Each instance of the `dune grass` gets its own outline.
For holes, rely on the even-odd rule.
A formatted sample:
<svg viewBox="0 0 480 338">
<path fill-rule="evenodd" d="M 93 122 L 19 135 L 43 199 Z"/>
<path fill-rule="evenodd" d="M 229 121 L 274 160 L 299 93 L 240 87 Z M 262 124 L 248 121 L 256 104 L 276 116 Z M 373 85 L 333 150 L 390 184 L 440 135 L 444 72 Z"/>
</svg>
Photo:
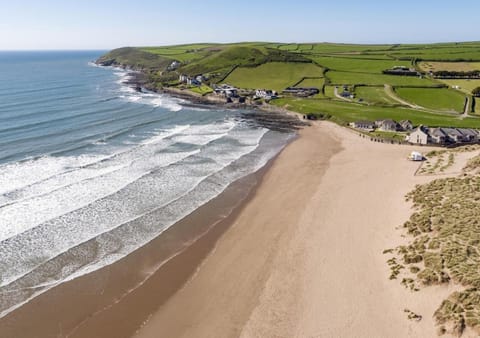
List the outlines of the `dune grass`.
<svg viewBox="0 0 480 338">
<path fill-rule="evenodd" d="M 444 300 L 434 314 L 440 332 L 461 335 L 467 325 L 480 333 L 480 252 L 480 176 L 473 176 L 469 175 L 465 177 L 439 179 L 417 187 L 407 195 L 407 199 L 413 202 L 415 211 L 404 226 L 410 237 L 409 244 L 400 246 L 395 249 L 396 257 L 392 257 L 387 261 L 395 280 L 400 274 L 406 277 L 402 279 L 402 284 L 411 289 L 416 290 L 421 287 L 447 283 L 451 280 L 463 286 L 463 290 L 452 293 L 448 298 Z M 384 254 L 391 254 L 392 250 L 385 250 Z M 438 155 L 446 155 L 445 150 Z M 399 269 L 398 265 L 406 268 Z"/>
</svg>

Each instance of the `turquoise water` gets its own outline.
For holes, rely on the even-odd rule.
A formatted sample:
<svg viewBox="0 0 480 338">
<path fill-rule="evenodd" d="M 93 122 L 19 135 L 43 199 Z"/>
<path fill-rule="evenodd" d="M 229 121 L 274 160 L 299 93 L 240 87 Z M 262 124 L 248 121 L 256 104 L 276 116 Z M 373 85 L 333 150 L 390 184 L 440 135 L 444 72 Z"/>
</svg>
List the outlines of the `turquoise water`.
<svg viewBox="0 0 480 338">
<path fill-rule="evenodd" d="M 0 231 L 0 317 L 55 285 L 113 263 L 151 240 L 177 221 L 222 192 L 232 181 L 258 170 L 283 147 L 291 136 L 256 127 L 242 120 L 238 111 L 186 106 L 185 101 L 153 93 L 139 93 L 123 83 L 129 75 L 122 69 L 97 67 L 92 63 L 102 52 L 0 52 Z"/>
</svg>

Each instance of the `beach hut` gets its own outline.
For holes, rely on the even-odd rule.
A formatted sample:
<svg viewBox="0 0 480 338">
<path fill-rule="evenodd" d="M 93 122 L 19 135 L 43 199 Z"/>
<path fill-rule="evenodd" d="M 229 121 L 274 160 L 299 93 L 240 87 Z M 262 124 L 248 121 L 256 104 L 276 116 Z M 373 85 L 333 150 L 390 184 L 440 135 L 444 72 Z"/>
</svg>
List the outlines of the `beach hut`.
<svg viewBox="0 0 480 338">
<path fill-rule="evenodd" d="M 409 157 L 409 160 L 416 161 L 422 161 L 424 158 L 422 154 L 418 152 L 414 151 L 412 151 Z"/>
</svg>

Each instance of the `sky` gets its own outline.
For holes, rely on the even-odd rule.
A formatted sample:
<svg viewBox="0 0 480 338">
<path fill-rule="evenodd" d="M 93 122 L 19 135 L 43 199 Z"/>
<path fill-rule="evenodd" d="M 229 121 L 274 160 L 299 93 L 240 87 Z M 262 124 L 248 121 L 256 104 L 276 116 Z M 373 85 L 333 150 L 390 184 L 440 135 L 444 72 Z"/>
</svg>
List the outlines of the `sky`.
<svg viewBox="0 0 480 338">
<path fill-rule="evenodd" d="M 429 0 L 375 1 L 361 0 L 325 1 L 321 0 L 233 1 L 198 0 L 194 1 L 132 0 L 0 0 L 0 50 L 89 49 L 105 50 L 125 46 L 151 46 L 201 42 L 230 42 L 253 41 L 288 42 L 396 43 L 421 43 L 480 40 L 478 25 L 480 14 L 480 0 Z"/>
</svg>

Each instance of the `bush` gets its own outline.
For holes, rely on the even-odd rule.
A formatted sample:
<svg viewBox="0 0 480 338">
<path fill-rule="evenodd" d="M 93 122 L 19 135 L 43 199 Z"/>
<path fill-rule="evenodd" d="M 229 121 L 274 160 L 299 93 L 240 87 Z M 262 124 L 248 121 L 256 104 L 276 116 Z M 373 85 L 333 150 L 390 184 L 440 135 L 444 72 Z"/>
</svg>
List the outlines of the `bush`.
<svg viewBox="0 0 480 338">
<path fill-rule="evenodd" d="M 475 97 L 480 97 L 480 87 L 477 87 L 472 90 L 472 95 L 477 96 Z"/>
</svg>

